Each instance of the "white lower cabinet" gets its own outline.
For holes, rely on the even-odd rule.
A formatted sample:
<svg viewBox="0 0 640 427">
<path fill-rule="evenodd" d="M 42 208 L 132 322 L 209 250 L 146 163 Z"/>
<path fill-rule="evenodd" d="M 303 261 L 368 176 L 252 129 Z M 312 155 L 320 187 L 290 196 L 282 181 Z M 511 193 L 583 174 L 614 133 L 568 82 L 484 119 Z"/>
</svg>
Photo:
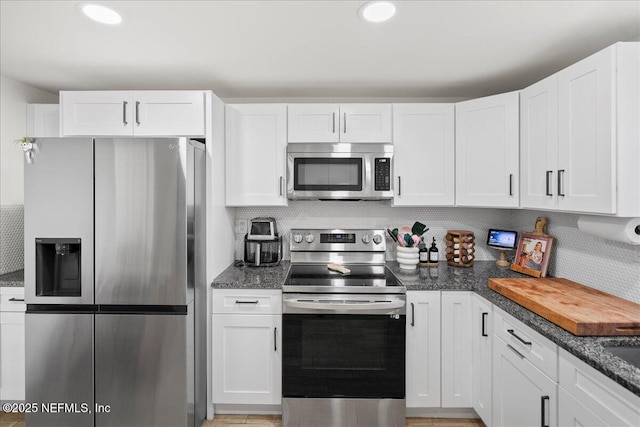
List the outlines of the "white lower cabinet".
<svg viewBox="0 0 640 427">
<path fill-rule="evenodd" d="M 468 408 L 472 406 L 472 358 L 471 311 L 471 292 L 465 291 L 442 291 L 441 343 L 442 347 L 441 358 L 441 372 L 442 380 L 441 395 L 442 407 L 453 408 Z"/>
<path fill-rule="evenodd" d="M 410 408 L 422 407 L 427 408 L 440 407 L 440 332 L 441 304 L 440 291 L 408 291 L 406 295 L 407 299 L 406 334 L 406 406 Z"/>
<path fill-rule="evenodd" d="M 557 417 L 557 384 L 532 364 L 512 346 L 506 343 L 496 335 L 494 335 L 493 350 L 494 355 L 493 370 L 493 427 L 510 427 L 515 426 L 530 427 L 547 426 L 551 427 L 558 426 Z"/>
<path fill-rule="evenodd" d="M 593 368 L 561 348 L 559 354 L 559 426 L 580 426 L 589 427 L 604 426 L 619 427 L 640 425 L 640 397 L 635 395 Z"/>
<path fill-rule="evenodd" d="M 214 290 L 213 296 L 212 341 L 212 357 L 213 365 L 212 374 L 213 404 L 258 404 L 277 405 L 281 404 L 281 347 L 281 291 L 241 290 Z"/>
<path fill-rule="evenodd" d="M 472 294 L 472 301 L 471 319 L 472 365 L 472 406 L 487 427 L 492 427 L 492 341 L 493 304 L 476 294 Z"/>
<path fill-rule="evenodd" d="M 24 288 L 12 287 L 0 288 L 0 401 L 25 400 L 25 315 Z"/>
</svg>

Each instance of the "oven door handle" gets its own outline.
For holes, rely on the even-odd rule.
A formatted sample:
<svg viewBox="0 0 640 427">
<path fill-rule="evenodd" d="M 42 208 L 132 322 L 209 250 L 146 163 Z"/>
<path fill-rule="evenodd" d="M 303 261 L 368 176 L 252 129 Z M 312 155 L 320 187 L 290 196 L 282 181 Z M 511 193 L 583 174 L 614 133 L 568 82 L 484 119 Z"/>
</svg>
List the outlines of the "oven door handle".
<svg viewBox="0 0 640 427">
<path fill-rule="evenodd" d="M 348 311 L 370 310 L 395 309 L 405 307 L 405 301 L 383 301 L 377 302 L 373 301 L 353 302 L 346 303 L 342 302 L 321 302 L 311 301 L 289 300 L 285 300 L 284 304 L 289 307 L 293 308 L 319 310 L 336 311 Z"/>
</svg>

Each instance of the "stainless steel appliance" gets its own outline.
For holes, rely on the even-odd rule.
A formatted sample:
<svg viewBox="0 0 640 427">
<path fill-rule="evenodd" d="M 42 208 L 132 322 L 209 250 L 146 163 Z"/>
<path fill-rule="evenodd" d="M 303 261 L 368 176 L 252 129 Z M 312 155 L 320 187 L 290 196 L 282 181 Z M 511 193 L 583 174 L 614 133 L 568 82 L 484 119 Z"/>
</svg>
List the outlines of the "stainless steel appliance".
<svg viewBox="0 0 640 427">
<path fill-rule="evenodd" d="M 271 217 L 258 217 L 250 220 L 249 231 L 245 236 L 244 243 L 244 261 L 246 265 L 253 266 L 273 266 L 279 264 L 282 258 L 282 237 L 278 234 L 276 220 Z"/>
<path fill-rule="evenodd" d="M 283 288 L 283 426 L 330 426 L 334 427 L 355 426 L 405 426 L 405 334 L 406 290 L 385 266 L 386 243 L 383 230 L 309 230 L 293 229 L 291 233 L 291 268 Z M 327 263 L 343 264 L 350 272 L 346 275 L 328 269 Z"/>
<path fill-rule="evenodd" d="M 372 200 L 391 199 L 393 195 L 392 183 L 393 165 L 393 144 L 369 144 L 365 143 L 345 144 L 311 143 L 313 144 L 293 143 L 287 145 L 287 190 L 289 199 Z"/>
<path fill-rule="evenodd" d="M 184 138 L 156 139 L 76 139 L 46 138 L 35 140 L 33 162 L 25 165 L 25 265 L 26 333 L 26 401 L 38 404 L 38 411 L 26 413 L 27 426 L 35 426 L 200 426 L 206 411 L 206 379 L 205 176 L 205 144 Z"/>
<path fill-rule="evenodd" d="M 244 262 L 246 265 L 258 267 L 261 266 L 271 266 L 278 265 L 282 258 L 282 236 L 277 236 L 273 239 L 267 240 L 263 239 L 255 240 L 251 239 L 247 236 L 245 236 L 244 243 L 245 247 Z"/>
</svg>

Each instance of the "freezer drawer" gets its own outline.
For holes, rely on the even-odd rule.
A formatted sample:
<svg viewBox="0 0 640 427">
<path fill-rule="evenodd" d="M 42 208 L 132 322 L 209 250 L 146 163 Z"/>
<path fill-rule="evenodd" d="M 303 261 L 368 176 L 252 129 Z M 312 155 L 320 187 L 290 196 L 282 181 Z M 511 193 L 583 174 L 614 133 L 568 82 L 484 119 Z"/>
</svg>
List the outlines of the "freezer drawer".
<svg viewBox="0 0 640 427">
<path fill-rule="evenodd" d="M 95 359 L 96 405 L 109 405 L 110 412 L 96 413 L 96 427 L 103 427 L 159 427 L 163 426 L 176 427 L 187 425 L 187 314 L 95 314 L 95 332 L 96 336 Z"/>
<path fill-rule="evenodd" d="M 94 397 L 93 392 L 93 313 L 84 314 L 70 313 L 27 313 L 25 322 L 26 334 L 26 402 L 37 405 L 37 412 L 26 412 L 26 422 L 29 427 L 58 427 L 93 426 Z"/>
</svg>

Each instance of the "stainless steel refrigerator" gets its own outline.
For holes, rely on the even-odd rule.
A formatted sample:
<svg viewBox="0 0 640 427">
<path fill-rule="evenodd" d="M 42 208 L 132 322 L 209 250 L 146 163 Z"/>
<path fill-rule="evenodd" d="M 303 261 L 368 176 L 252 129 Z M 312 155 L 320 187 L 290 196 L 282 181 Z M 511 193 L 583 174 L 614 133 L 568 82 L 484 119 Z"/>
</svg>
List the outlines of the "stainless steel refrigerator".
<svg viewBox="0 0 640 427">
<path fill-rule="evenodd" d="M 26 402 L 37 404 L 37 412 L 26 413 L 26 426 L 118 426 L 199 426 L 205 417 L 206 403 L 205 160 L 204 143 L 184 138 L 94 138 L 44 138 L 35 140 L 33 162 L 25 164 L 25 297 L 27 305 L 26 322 Z"/>
</svg>

